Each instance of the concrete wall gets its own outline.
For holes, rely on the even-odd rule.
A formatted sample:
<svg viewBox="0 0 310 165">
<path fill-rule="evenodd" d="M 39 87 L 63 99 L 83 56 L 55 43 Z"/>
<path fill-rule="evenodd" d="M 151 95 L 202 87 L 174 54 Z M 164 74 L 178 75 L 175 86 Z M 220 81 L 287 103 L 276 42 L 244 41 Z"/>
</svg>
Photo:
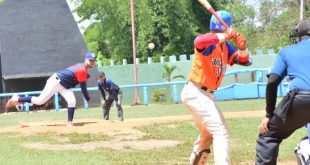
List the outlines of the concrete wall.
<svg viewBox="0 0 310 165">
<path fill-rule="evenodd" d="M 175 71 L 173 75 L 178 75 L 180 74 L 186 77 L 190 71 L 192 63 L 192 60 L 185 60 L 181 61 L 169 62 L 161 63 L 137 64 L 138 84 L 146 83 L 150 83 L 163 82 L 163 76 L 162 76 L 164 72 L 163 67 L 164 64 L 168 64 L 170 66 L 174 65 L 177 66 L 177 70 Z M 125 85 L 134 84 L 133 68 L 133 64 L 125 64 L 127 65 L 122 65 L 106 66 L 98 67 L 98 71 L 104 71 L 107 77 L 112 79 L 116 84 L 121 85 Z M 272 65 L 277 55 L 256 55 L 251 57 L 253 62 L 252 66 L 248 67 L 241 66 L 239 65 L 235 65 L 227 68 L 227 72 L 235 70 L 254 68 L 270 68 Z M 125 104 L 129 104 L 133 102 L 134 94 L 134 89 L 127 89 L 123 92 L 124 94 L 123 99 Z M 239 74 L 238 79 L 240 83 L 247 83 L 251 82 L 252 75 L 248 73 L 243 74 Z M 149 97 L 151 100 L 151 96 L 155 90 L 160 90 L 164 92 L 169 100 L 170 96 L 170 88 L 163 88 L 157 89 L 152 87 L 149 92 Z M 235 82 L 235 78 L 232 76 L 224 77 L 221 87 L 229 85 Z M 178 92 L 182 91 L 182 86 L 178 86 Z M 142 90 L 139 90 L 139 94 L 142 98 Z M 175 81 L 182 81 L 182 79 L 176 79 Z M 255 74 L 254 77 L 255 81 Z"/>
</svg>

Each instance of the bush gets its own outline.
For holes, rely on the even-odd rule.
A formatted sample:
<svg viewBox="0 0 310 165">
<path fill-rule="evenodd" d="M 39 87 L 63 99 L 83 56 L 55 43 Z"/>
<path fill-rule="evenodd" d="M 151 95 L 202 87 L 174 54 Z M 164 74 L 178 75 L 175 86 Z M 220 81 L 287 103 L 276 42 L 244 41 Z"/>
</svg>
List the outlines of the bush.
<svg viewBox="0 0 310 165">
<path fill-rule="evenodd" d="M 163 91 L 161 90 L 163 89 L 156 89 L 152 94 L 152 98 L 151 98 L 153 102 L 163 102 L 164 100 L 165 95 Z"/>
</svg>

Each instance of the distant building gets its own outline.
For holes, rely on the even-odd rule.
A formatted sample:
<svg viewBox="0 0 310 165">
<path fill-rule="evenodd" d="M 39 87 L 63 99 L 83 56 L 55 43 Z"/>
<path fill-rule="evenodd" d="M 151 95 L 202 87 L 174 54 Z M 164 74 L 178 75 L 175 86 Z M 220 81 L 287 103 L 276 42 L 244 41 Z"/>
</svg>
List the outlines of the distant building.
<svg viewBox="0 0 310 165">
<path fill-rule="evenodd" d="M 0 81 L 0 92 L 16 92 L 42 90 L 48 77 L 54 73 L 76 63 L 84 61 L 84 54 L 88 51 L 82 36 L 74 19 L 66 1 L 62 0 L 6 0 L 0 4 L 0 65 L 0 77 L 2 77 L 2 81 Z M 91 73 L 92 79 L 87 86 L 95 86 L 96 71 L 95 67 Z"/>
</svg>

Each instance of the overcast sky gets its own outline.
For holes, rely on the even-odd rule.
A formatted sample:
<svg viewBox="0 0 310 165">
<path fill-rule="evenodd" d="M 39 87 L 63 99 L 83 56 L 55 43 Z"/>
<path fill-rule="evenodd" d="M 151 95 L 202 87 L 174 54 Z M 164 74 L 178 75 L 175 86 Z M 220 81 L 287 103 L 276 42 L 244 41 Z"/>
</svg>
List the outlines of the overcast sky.
<svg viewBox="0 0 310 165">
<path fill-rule="evenodd" d="M 91 24 L 91 21 L 87 20 L 84 21 L 79 23 L 78 23 L 78 27 L 79 27 L 81 33 L 84 33 L 85 29 Z M 76 5 L 71 1 L 73 0 L 66 0 L 69 6 L 71 11 L 73 11 L 76 7 Z M 72 13 L 76 22 L 78 22 L 79 22 L 80 18 L 76 13 Z"/>
</svg>

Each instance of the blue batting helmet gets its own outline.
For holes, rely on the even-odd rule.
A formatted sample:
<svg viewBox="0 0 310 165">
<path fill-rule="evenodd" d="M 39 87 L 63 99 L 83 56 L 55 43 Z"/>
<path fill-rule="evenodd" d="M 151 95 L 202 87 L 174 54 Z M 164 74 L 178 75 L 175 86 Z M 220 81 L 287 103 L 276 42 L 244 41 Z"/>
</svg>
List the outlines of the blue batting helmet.
<svg viewBox="0 0 310 165">
<path fill-rule="evenodd" d="M 225 31 L 226 29 L 226 28 L 213 14 L 210 21 L 210 30 Z M 229 12 L 225 11 L 218 11 L 216 12 L 225 23 L 229 26 L 231 26 L 233 22 L 233 20 L 232 16 Z"/>
</svg>

